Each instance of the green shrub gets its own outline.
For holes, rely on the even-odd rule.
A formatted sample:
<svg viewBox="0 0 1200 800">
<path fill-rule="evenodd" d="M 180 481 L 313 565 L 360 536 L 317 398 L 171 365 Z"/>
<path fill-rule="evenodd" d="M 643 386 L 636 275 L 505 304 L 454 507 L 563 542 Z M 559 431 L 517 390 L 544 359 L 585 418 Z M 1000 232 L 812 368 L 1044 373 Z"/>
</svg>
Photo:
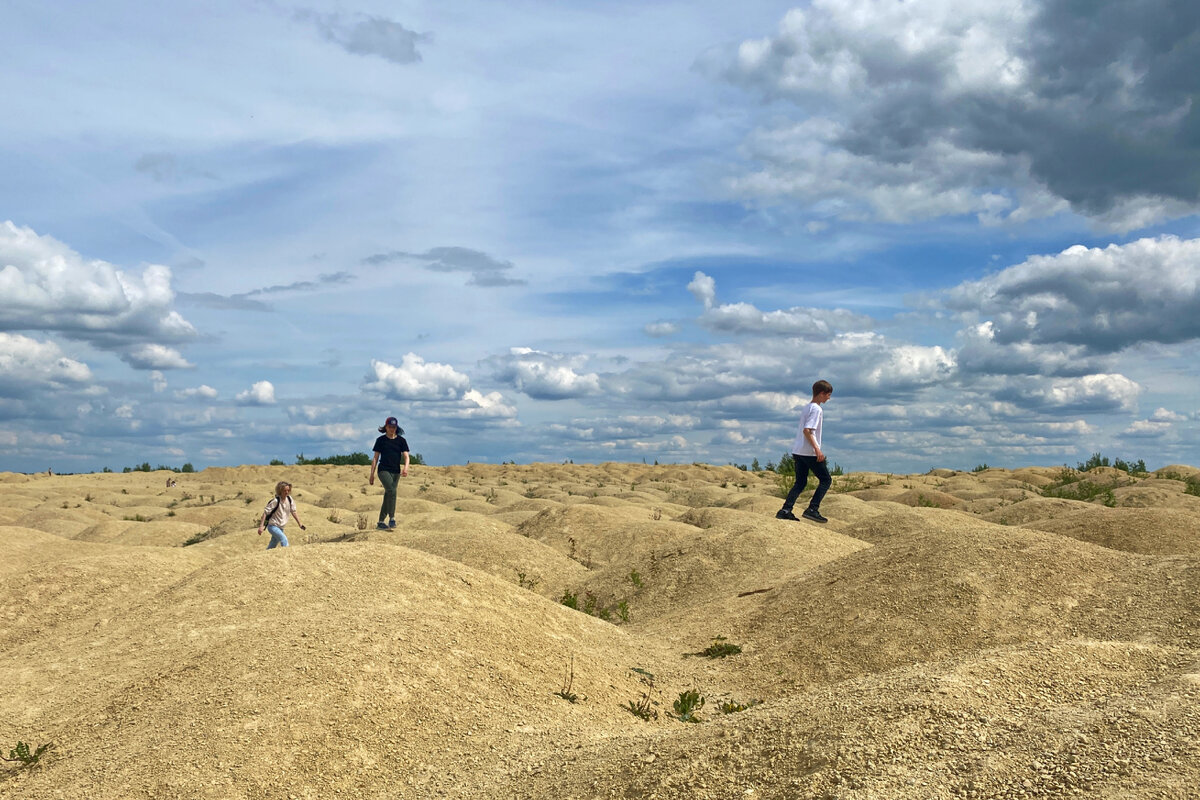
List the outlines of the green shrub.
<svg viewBox="0 0 1200 800">
<path fill-rule="evenodd" d="M 695 715 L 705 704 L 705 698 L 695 689 L 680 692 L 678 699 L 672 704 L 677 718 L 681 721 L 689 723 L 699 723 L 700 721 Z"/>
</svg>

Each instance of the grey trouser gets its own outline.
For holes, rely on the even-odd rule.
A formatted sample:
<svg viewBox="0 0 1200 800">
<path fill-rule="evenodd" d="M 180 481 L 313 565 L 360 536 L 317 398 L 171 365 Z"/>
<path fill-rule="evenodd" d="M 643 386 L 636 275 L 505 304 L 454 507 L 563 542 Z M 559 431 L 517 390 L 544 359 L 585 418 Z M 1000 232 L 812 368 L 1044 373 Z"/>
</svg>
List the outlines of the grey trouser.
<svg viewBox="0 0 1200 800">
<path fill-rule="evenodd" d="M 398 472 L 378 471 L 378 476 L 385 491 L 380 511 L 379 521 L 383 521 L 387 518 L 394 518 L 397 494 L 396 490 L 400 475 Z"/>
</svg>

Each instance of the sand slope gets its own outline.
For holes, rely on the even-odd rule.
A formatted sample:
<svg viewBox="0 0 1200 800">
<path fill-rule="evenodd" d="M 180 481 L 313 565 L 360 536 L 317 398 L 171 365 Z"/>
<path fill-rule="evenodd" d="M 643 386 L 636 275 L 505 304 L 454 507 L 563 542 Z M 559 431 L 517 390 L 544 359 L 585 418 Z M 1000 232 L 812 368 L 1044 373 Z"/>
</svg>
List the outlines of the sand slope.
<svg viewBox="0 0 1200 800">
<path fill-rule="evenodd" d="M 380 494 L 359 467 L 247 467 L 204 470 L 166 489 L 166 473 L 72 476 L 0 475 L 0 736 L 4 754 L 18 741 L 55 743 L 40 767 L 0 769 L 0 798 L 595 798 L 1195 798 L 1200 780 L 1200 509 L 1183 465 L 1145 477 L 1097 469 L 1090 501 L 1042 496 L 1062 484 L 1061 468 L 842 475 L 822 507 L 830 524 L 779 521 L 776 476 L 711 465 L 475 465 L 417 469 L 401 486 L 397 530 L 374 529 Z M 287 528 L 293 547 L 268 551 L 254 520 L 278 479 L 291 480 L 307 531 Z M 694 725 L 678 720 L 673 704 L 693 688 L 707 698 Z M 726 659 L 699 654 L 714 642 L 741 647 Z M 644 698 L 651 718 L 639 719 L 628 706 Z"/>
</svg>

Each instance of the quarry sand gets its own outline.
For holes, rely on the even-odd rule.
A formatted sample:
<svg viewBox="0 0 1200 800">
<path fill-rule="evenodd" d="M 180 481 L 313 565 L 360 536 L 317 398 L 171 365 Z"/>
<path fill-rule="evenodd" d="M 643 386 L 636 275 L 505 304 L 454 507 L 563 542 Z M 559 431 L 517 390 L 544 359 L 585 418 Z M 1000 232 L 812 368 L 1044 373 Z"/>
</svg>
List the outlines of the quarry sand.
<svg viewBox="0 0 1200 800">
<path fill-rule="evenodd" d="M 54 744 L 34 768 L 0 764 L 1 798 L 790 798 L 1200 798 L 1200 498 L 1191 493 L 1198 470 L 1179 464 L 1145 476 L 1093 469 L 1063 491 L 1061 468 L 840 475 L 822 506 L 828 525 L 777 520 L 778 476 L 709 465 L 473 465 L 414 469 L 400 484 L 396 530 L 374 528 L 382 490 L 366 483 L 367 467 L 213 467 L 166 487 L 166 472 L 64 476 L 0 475 L 0 756 L 20 742 Z M 268 551 L 255 522 L 278 480 L 289 480 L 306 531 L 287 526 L 291 547 Z M 693 723 L 682 721 L 673 704 L 691 689 L 706 698 Z M 701 654 L 717 643 L 741 647 L 723 659 Z"/>
</svg>

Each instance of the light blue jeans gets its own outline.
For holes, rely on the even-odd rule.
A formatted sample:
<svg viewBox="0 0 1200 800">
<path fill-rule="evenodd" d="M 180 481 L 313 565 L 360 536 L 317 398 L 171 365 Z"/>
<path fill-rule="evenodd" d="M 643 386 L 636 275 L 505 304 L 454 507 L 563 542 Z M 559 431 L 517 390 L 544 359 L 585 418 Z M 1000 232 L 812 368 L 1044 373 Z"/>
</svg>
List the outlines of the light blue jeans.
<svg viewBox="0 0 1200 800">
<path fill-rule="evenodd" d="M 268 525 L 267 529 L 270 534 L 271 539 L 267 549 L 271 549 L 277 546 L 288 547 L 288 540 L 281 527 L 274 525 Z"/>
</svg>

